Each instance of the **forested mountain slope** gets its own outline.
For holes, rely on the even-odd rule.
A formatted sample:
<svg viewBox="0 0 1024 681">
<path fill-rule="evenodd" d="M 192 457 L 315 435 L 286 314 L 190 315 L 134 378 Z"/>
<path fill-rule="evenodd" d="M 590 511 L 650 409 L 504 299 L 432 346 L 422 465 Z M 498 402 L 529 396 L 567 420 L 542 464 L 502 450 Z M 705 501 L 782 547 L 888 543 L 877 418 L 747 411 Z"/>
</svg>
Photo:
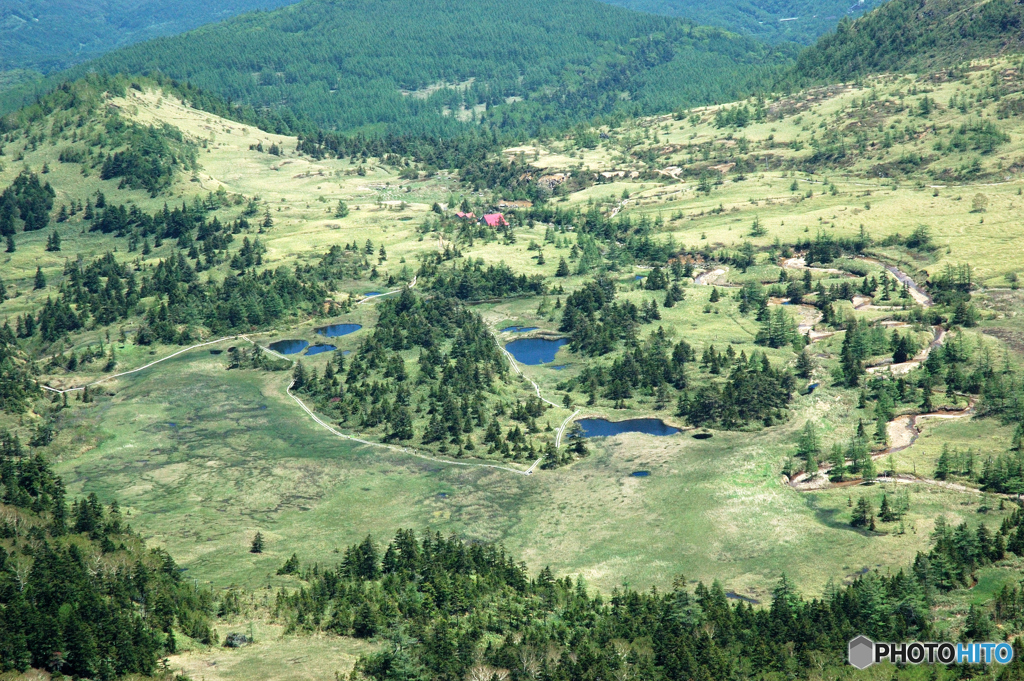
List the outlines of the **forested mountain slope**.
<svg viewBox="0 0 1024 681">
<path fill-rule="evenodd" d="M 832 30 L 843 17 L 856 16 L 880 4 L 882 0 L 727 0 L 711 3 L 694 0 L 608 0 L 610 3 L 631 9 L 669 16 L 679 16 L 700 24 L 718 26 L 733 31 L 749 34 L 760 40 L 772 43 L 791 41 L 808 44 L 823 34 Z"/>
<path fill-rule="evenodd" d="M 257 107 L 285 108 L 326 128 L 350 129 L 376 125 L 390 130 L 443 132 L 464 129 L 466 121 L 482 117 L 504 130 L 536 130 L 544 124 L 571 121 L 623 109 L 638 111 L 670 108 L 732 98 L 762 83 L 780 58 L 752 40 L 679 20 L 633 12 L 591 0 L 525 0 L 512 4 L 491 0 L 457 3 L 436 0 L 414 3 L 397 0 L 309 1 L 273 12 L 250 14 L 181 36 L 160 39 L 119 50 L 70 72 L 74 76 L 90 71 L 138 73 L 156 71 Z"/>
<path fill-rule="evenodd" d="M 856 21 L 842 21 L 836 31 L 820 39 L 817 44 L 800 54 L 792 75 L 796 82 L 826 81 L 833 82 L 886 71 L 928 70 L 956 64 L 966 60 L 1019 50 L 1022 45 L 1022 27 L 1024 23 L 1024 6 L 1013 0 L 893 0 Z"/>
<path fill-rule="evenodd" d="M 295 0 L 220 0 L 212 3 L 199 0 L 9 0 L 0 6 L 0 71 L 27 69 L 45 72 L 65 68 L 113 49 L 144 40 L 186 31 L 206 23 L 220 21 L 244 12 L 260 9 L 271 9 L 288 4 Z"/>
</svg>

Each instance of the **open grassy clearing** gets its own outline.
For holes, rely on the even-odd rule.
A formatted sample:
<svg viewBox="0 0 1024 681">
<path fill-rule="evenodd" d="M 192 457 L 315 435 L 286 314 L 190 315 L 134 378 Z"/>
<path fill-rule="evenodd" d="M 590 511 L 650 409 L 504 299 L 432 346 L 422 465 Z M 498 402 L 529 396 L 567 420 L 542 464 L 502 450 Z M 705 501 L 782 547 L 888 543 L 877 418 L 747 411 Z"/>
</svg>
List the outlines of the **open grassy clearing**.
<svg viewBox="0 0 1024 681">
<path fill-rule="evenodd" d="M 532 571 L 549 564 L 559 573 L 579 573 L 601 590 L 626 584 L 637 587 L 666 583 L 679 574 L 706 581 L 717 579 L 737 593 L 763 599 L 783 571 L 809 593 L 819 593 L 830 579 L 840 581 L 863 569 L 903 565 L 925 546 L 936 514 L 946 512 L 947 521 L 998 524 L 1000 513 L 977 514 L 981 496 L 913 485 L 905 535 L 883 525 L 875 536 L 848 527 L 848 498 L 862 492 L 880 498 L 883 486 L 801 493 L 779 483 L 778 469 L 801 420 L 759 434 L 723 433 L 702 442 L 681 434 L 667 439 L 627 434 L 600 443 L 591 457 L 573 466 L 524 478 L 503 472 L 445 466 L 338 440 L 304 417 L 284 394 L 285 374 L 224 370 L 224 359 L 198 350 L 111 385 L 112 395 L 80 409 L 53 447 L 61 456 L 59 467 L 74 494 L 95 490 L 104 498 L 118 498 L 134 528 L 171 552 L 191 576 L 220 588 L 236 585 L 248 588 L 290 586 L 294 578 L 273 575 L 285 558 L 295 551 L 306 561 L 336 563 L 338 550 L 370 533 L 384 539 L 403 526 L 499 542 L 526 559 Z M 797 401 L 799 413 L 830 413 L 837 402 L 823 391 Z M 258 556 L 248 553 L 249 540 L 258 529 L 268 540 L 268 551 Z M 634 470 L 650 470 L 649 478 L 631 477 Z"/>
</svg>

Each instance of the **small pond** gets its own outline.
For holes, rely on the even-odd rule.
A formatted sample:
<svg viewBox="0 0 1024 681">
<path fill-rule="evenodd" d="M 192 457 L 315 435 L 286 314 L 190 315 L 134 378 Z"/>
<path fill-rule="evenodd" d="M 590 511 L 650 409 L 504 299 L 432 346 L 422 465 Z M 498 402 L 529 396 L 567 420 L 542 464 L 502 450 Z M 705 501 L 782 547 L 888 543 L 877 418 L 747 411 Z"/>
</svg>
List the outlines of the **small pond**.
<svg viewBox="0 0 1024 681">
<path fill-rule="evenodd" d="M 309 345 L 308 341 L 295 339 L 282 340 L 271 343 L 268 347 L 271 350 L 282 355 L 295 354 L 299 353 Z"/>
<path fill-rule="evenodd" d="M 363 328 L 358 324 L 344 324 L 334 324 L 318 328 L 315 330 L 317 334 L 330 338 L 339 337 L 353 333 Z"/>
<path fill-rule="evenodd" d="M 598 437 L 611 436 L 623 433 L 636 432 L 657 436 L 667 436 L 680 432 L 677 428 L 668 425 L 659 419 L 651 418 L 633 419 L 615 422 L 600 418 L 579 419 L 577 423 L 582 427 L 584 437 Z"/>
<path fill-rule="evenodd" d="M 560 371 L 565 369 L 569 366 L 567 365 L 555 365 L 550 367 L 551 369 Z"/>
<path fill-rule="evenodd" d="M 500 332 L 505 333 L 519 333 L 533 331 L 538 329 L 540 327 L 530 327 L 511 326 L 500 329 Z"/>
<path fill-rule="evenodd" d="M 211 355 L 218 355 L 222 354 L 223 350 L 217 349 L 212 349 L 209 351 Z"/>
<path fill-rule="evenodd" d="M 307 356 L 314 355 L 326 352 L 332 352 L 336 350 L 336 346 L 328 344 L 316 344 L 309 347 L 304 354 Z"/>
<path fill-rule="evenodd" d="M 540 365 L 554 361 L 558 349 L 568 343 L 568 339 L 527 338 L 513 341 L 505 346 L 506 350 L 511 353 L 517 361 L 527 365 Z"/>
<path fill-rule="evenodd" d="M 691 436 L 695 439 L 702 440 L 710 439 L 713 437 L 713 433 L 707 432 L 699 432 Z"/>
<path fill-rule="evenodd" d="M 632 478 L 633 477 L 646 477 L 650 476 L 650 472 L 645 470 L 638 470 L 640 471 L 635 471 L 631 473 Z"/>
</svg>

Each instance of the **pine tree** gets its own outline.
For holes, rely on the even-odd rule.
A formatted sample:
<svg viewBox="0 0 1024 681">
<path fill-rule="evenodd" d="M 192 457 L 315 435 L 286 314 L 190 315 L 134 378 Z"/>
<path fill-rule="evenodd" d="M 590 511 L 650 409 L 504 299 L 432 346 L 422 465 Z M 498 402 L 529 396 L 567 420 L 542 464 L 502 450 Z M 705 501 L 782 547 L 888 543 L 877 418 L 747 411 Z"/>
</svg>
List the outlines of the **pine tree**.
<svg viewBox="0 0 1024 681">
<path fill-rule="evenodd" d="M 40 290 L 46 288 L 46 284 L 47 285 L 45 276 L 41 270 L 41 267 L 37 267 L 37 269 L 34 280 L 34 290 Z"/>
<path fill-rule="evenodd" d="M 888 502 L 887 495 L 883 493 L 883 496 L 878 515 L 878 518 L 883 522 L 891 522 L 896 519 L 896 515 L 892 508 Z"/>
<path fill-rule="evenodd" d="M 839 443 L 835 443 L 832 448 L 830 459 L 831 466 L 830 477 L 833 481 L 839 482 L 843 481 L 846 471 L 845 456 L 842 447 Z"/>
<path fill-rule="evenodd" d="M 6 240 L 6 253 L 15 253 L 16 249 L 15 241 L 13 235 L 7 235 Z"/>
<path fill-rule="evenodd" d="M 61 240 L 59 234 L 54 230 L 48 237 L 45 250 L 49 252 L 57 252 L 61 251 Z"/>
<path fill-rule="evenodd" d="M 261 554 L 265 548 L 265 544 L 261 532 L 257 532 L 251 543 L 250 552 L 256 554 Z"/>
<path fill-rule="evenodd" d="M 347 217 L 349 214 L 349 209 L 347 205 L 344 201 L 339 199 L 339 200 L 334 212 L 334 217 L 339 219 Z"/>
<path fill-rule="evenodd" d="M 269 205 L 265 212 L 264 218 L 261 224 L 261 229 L 264 231 L 268 230 L 273 227 L 274 223 L 270 210 Z"/>
<path fill-rule="evenodd" d="M 709 300 L 710 303 L 717 303 L 720 299 L 720 295 L 717 287 L 713 287 Z"/>
<path fill-rule="evenodd" d="M 946 480 L 951 472 L 951 457 L 948 443 L 944 443 L 943 448 L 938 459 L 934 476 L 938 480 Z"/>
<path fill-rule="evenodd" d="M 851 516 L 850 525 L 854 527 L 868 527 L 871 523 L 874 514 L 872 507 L 865 497 L 861 496 L 858 501 Z"/>
<path fill-rule="evenodd" d="M 813 372 L 815 364 L 812 358 L 805 347 L 801 351 L 796 360 L 796 371 L 798 376 L 805 379 L 809 379 Z"/>
<path fill-rule="evenodd" d="M 564 257 L 562 257 L 556 270 L 555 275 L 557 277 L 564 277 L 569 276 L 570 272 L 569 267 Z"/>
</svg>

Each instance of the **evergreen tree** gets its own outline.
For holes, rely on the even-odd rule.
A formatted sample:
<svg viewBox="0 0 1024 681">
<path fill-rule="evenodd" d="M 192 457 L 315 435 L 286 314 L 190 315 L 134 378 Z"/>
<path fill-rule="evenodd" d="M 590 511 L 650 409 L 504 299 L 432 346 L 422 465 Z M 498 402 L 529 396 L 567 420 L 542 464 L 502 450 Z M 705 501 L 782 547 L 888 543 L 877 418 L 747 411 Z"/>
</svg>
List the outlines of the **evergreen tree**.
<svg viewBox="0 0 1024 681">
<path fill-rule="evenodd" d="M 561 257 L 557 268 L 555 274 L 556 277 L 565 277 L 569 276 L 570 272 L 569 267 L 564 257 Z"/>
<path fill-rule="evenodd" d="M 258 531 L 252 541 L 250 548 L 250 552 L 256 554 L 260 554 L 264 551 L 265 543 L 263 538 L 261 532 Z"/>
<path fill-rule="evenodd" d="M 872 507 L 866 498 L 861 496 L 856 505 L 852 514 L 850 524 L 854 527 L 869 527 L 874 514 Z"/>
<path fill-rule="evenodd" d="M 339 199 L 339 200 L 334 212 L 334 217 L 339 219 L 347 217 L 349 214 L 349 209 L 347 205 L 344 201 Z"/>
<path fill-rule="evenodd" d="M 807 350 L 806 346 L 805 348 L 801 349 L 796 361 L 796 372 L 799 377 L 806 379 L 810 378 L 814 369 L 814 361 Z"/>
<path fill-rule="evenodd" d="M 878 514 L 878 518 L 883 522 L 892 522 L 896 519 L 896 515 L 888 500 L 887 495 L 883 494 L 882 500 Z"/>
<path fill-rule="evenodd" d="M 46 288 L 47 284 L 45 276 L 42 271 L 41 267 L 37 266 L 37 270 L 35 274 L 34 281 L 34 290 L 40 290 Z"/>
</svg>

